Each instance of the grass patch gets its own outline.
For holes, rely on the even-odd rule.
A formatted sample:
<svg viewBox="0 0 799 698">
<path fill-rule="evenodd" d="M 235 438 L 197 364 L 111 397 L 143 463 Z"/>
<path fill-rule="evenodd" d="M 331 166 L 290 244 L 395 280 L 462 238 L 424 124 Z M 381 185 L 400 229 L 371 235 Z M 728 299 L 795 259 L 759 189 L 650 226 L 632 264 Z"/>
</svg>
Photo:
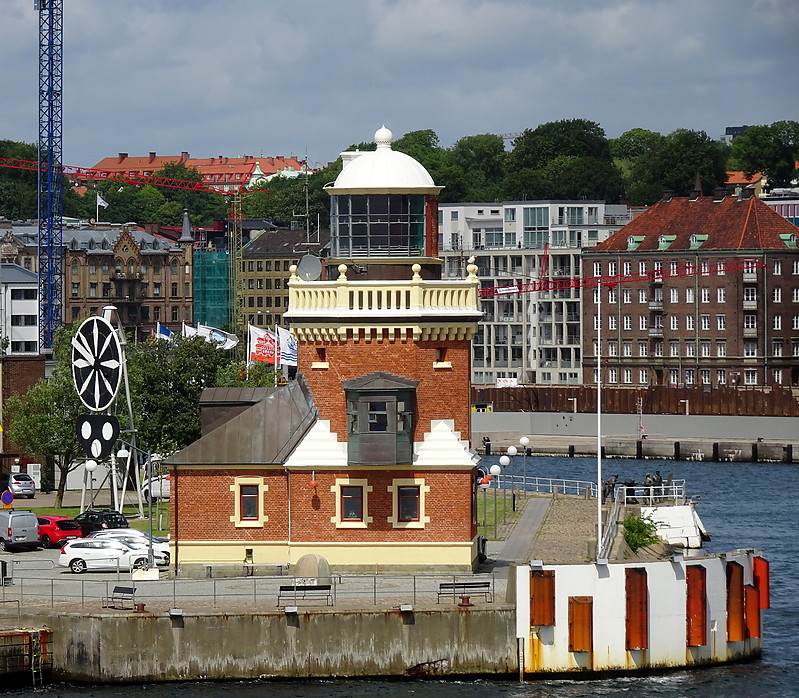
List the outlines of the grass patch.
<svg viewBox="0 0 799 698">
<path fill-rule="evenodd" d="M 513 498 L 511 490 L 497 490 L 496 495 L 496 506 L 493 492 L 486 490 L 484 494 L 478 492 L 477 507 L 478 533 L 485 536 L 490 540 L 505 540 L 510 529 L 518 518 L 525 503 L 524 497 L 516 495 L 516 511 L 513 510 Z M 494 518 L 495 507 L 497 527 L 495 535 Z"/>
<path fill-rule="evenodd" d="M 170 521 L 170 509 L 168 503 L 153 504 L 153 535 L 165 537 L 169 535 Z M 30 510 L 38 515 L 64 516 L 73 518 L 81 512 L 79 507 L 26 507 L 16 506 L 17 510 Z M 138 508 L 133 504 L 123 506 L 122 512 L 129 521 L 130 527 L 145 531 L 149 531 L 148 506 L 144 505 L 145 518 L 138 519 Z M 100 509 L 111 508 L 102 505 Z"/>
</svg>

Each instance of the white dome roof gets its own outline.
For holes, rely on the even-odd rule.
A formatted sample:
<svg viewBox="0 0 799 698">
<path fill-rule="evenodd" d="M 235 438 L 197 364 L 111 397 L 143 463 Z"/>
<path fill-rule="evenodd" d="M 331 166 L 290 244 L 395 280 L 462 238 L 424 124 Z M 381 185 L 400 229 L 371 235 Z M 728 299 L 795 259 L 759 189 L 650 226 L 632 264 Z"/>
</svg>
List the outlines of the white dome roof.
<svg viewBox="0 0 799 698">
<path fill-rule="evenodd" d="M 376 150 L 363 152 L 346 164 L 334 183 L 324 188 L 332 195 L 351 193 L 437 193 L 443 188 L 436 186 L 427 170 L 415 159 L 403 153 L 391 150 L 392 132 L 383 125 L 375 134 Z"/>
</svg>

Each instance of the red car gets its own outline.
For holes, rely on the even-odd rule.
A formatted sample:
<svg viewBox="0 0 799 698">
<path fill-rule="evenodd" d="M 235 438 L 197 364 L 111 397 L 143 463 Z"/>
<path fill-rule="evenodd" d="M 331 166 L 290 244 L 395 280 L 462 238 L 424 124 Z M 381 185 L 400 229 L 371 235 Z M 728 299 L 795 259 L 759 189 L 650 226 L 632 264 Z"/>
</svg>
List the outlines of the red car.
<svg viewBox="0 0 799 698">
<path fill-rule="evenodd" d="M 58 516 L 44 515 L 46 516 L 38 516 L 39 535 L 43 548 L 58 547 L 61 543 L 71 540 L 82 538 L 83 534 L 80 525 L 70 517 Z"/>
</svg>

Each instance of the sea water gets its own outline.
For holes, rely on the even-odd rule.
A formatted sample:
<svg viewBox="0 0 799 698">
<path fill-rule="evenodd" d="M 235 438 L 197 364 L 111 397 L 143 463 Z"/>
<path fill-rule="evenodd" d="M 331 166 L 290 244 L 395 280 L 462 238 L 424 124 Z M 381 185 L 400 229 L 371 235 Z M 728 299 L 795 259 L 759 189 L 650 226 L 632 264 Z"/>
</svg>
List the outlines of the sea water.
<svg viewBox="0 0 799 698">
<path fill-rule="evenodd" d="M 771 609 L 763 612 L 763 659 L 749 663 L 686 671 L 682 670 L 658 675 L 584 681 L 570 680 L 517 682 L 512 680 L 432 681 L 325 680 L 198 682 L 128 686 L 82 686 L 63 684 L 0 693 L 11 696 L 58 696 L 62 698 L 123 697 L 250 698 L 267 695 L 271 698 L 529 698 L 629 695 L 637 697 L 760 697 L 799 696 L 799 576 L 797 534 L 799 515 L 799 466 L 782 464 L 714 463 L 621 459 L 603 460 L 603 478 L 619 473 L 619 480 L 634 479 L 641 484 L 646 473 L 659 469 L 664 478 L 685 479 L 688 494 L 698 500 L 697 511 L 713 539 L 705 547 L 716 552 L 738 548 L 757 548 L 770 562 L 771 584 Z M 525 468 L 528 476 L 553 477 L 592 481 L 598 476 L 596 458 L 543 458 L 515 456 L 510 467 L 519 476 Z M 483 458 L 483 464 L 492 465 L 498 458 Z"/>
</svg>

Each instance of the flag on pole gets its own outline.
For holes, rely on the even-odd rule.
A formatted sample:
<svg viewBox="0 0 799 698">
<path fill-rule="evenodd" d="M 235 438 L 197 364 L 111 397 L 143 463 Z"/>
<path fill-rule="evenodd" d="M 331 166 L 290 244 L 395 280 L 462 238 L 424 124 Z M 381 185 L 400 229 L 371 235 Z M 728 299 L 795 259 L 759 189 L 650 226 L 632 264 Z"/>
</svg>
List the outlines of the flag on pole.
<svg viewBox="0 0 799 698">
<path fill-rule="evenodd" d="M 216 344 L 218 349 L 230 349 L 234 347 L 238 344 L 238 339 L 235 334 L 228 333 L 216 328 L 204 325 L 198 325 L 196 334 L 205 338 L 207 342 Z"/>
<path fill-rule="evenodd" d="M 174 333 L 170 329 L 158 322 L 154 335 L 155 339 L 168 341 L 170 342 L 174 341 Z"/>
<path fill-rule="evenodd" d="M 197 335 L 197 331 L 192 325 L 188 325 L 184 322 L 182 326 L 182 337 L 193 337 Z"/>
<path fill-rule="evenodd" d="M 280 327 L 277 327 L 279 342 L 280 365 L 297 366 L 298 348 L 297 340 L 291 332 Z"/>
<path fill-rule="evenodd" d="M 101 197 L 99 193 L 96 196 L 96 203 L 98 207 L 100 207 L 107 208 L 109 204 Z"/>
<path fill-rule="evenodd" d="M 274 334 L 268 330 L 264 330 L 248 324 L 248 363 L 263 362 L 273 364 L 279 363 L 279 348 L 278 343 Z"/>
</svg>

